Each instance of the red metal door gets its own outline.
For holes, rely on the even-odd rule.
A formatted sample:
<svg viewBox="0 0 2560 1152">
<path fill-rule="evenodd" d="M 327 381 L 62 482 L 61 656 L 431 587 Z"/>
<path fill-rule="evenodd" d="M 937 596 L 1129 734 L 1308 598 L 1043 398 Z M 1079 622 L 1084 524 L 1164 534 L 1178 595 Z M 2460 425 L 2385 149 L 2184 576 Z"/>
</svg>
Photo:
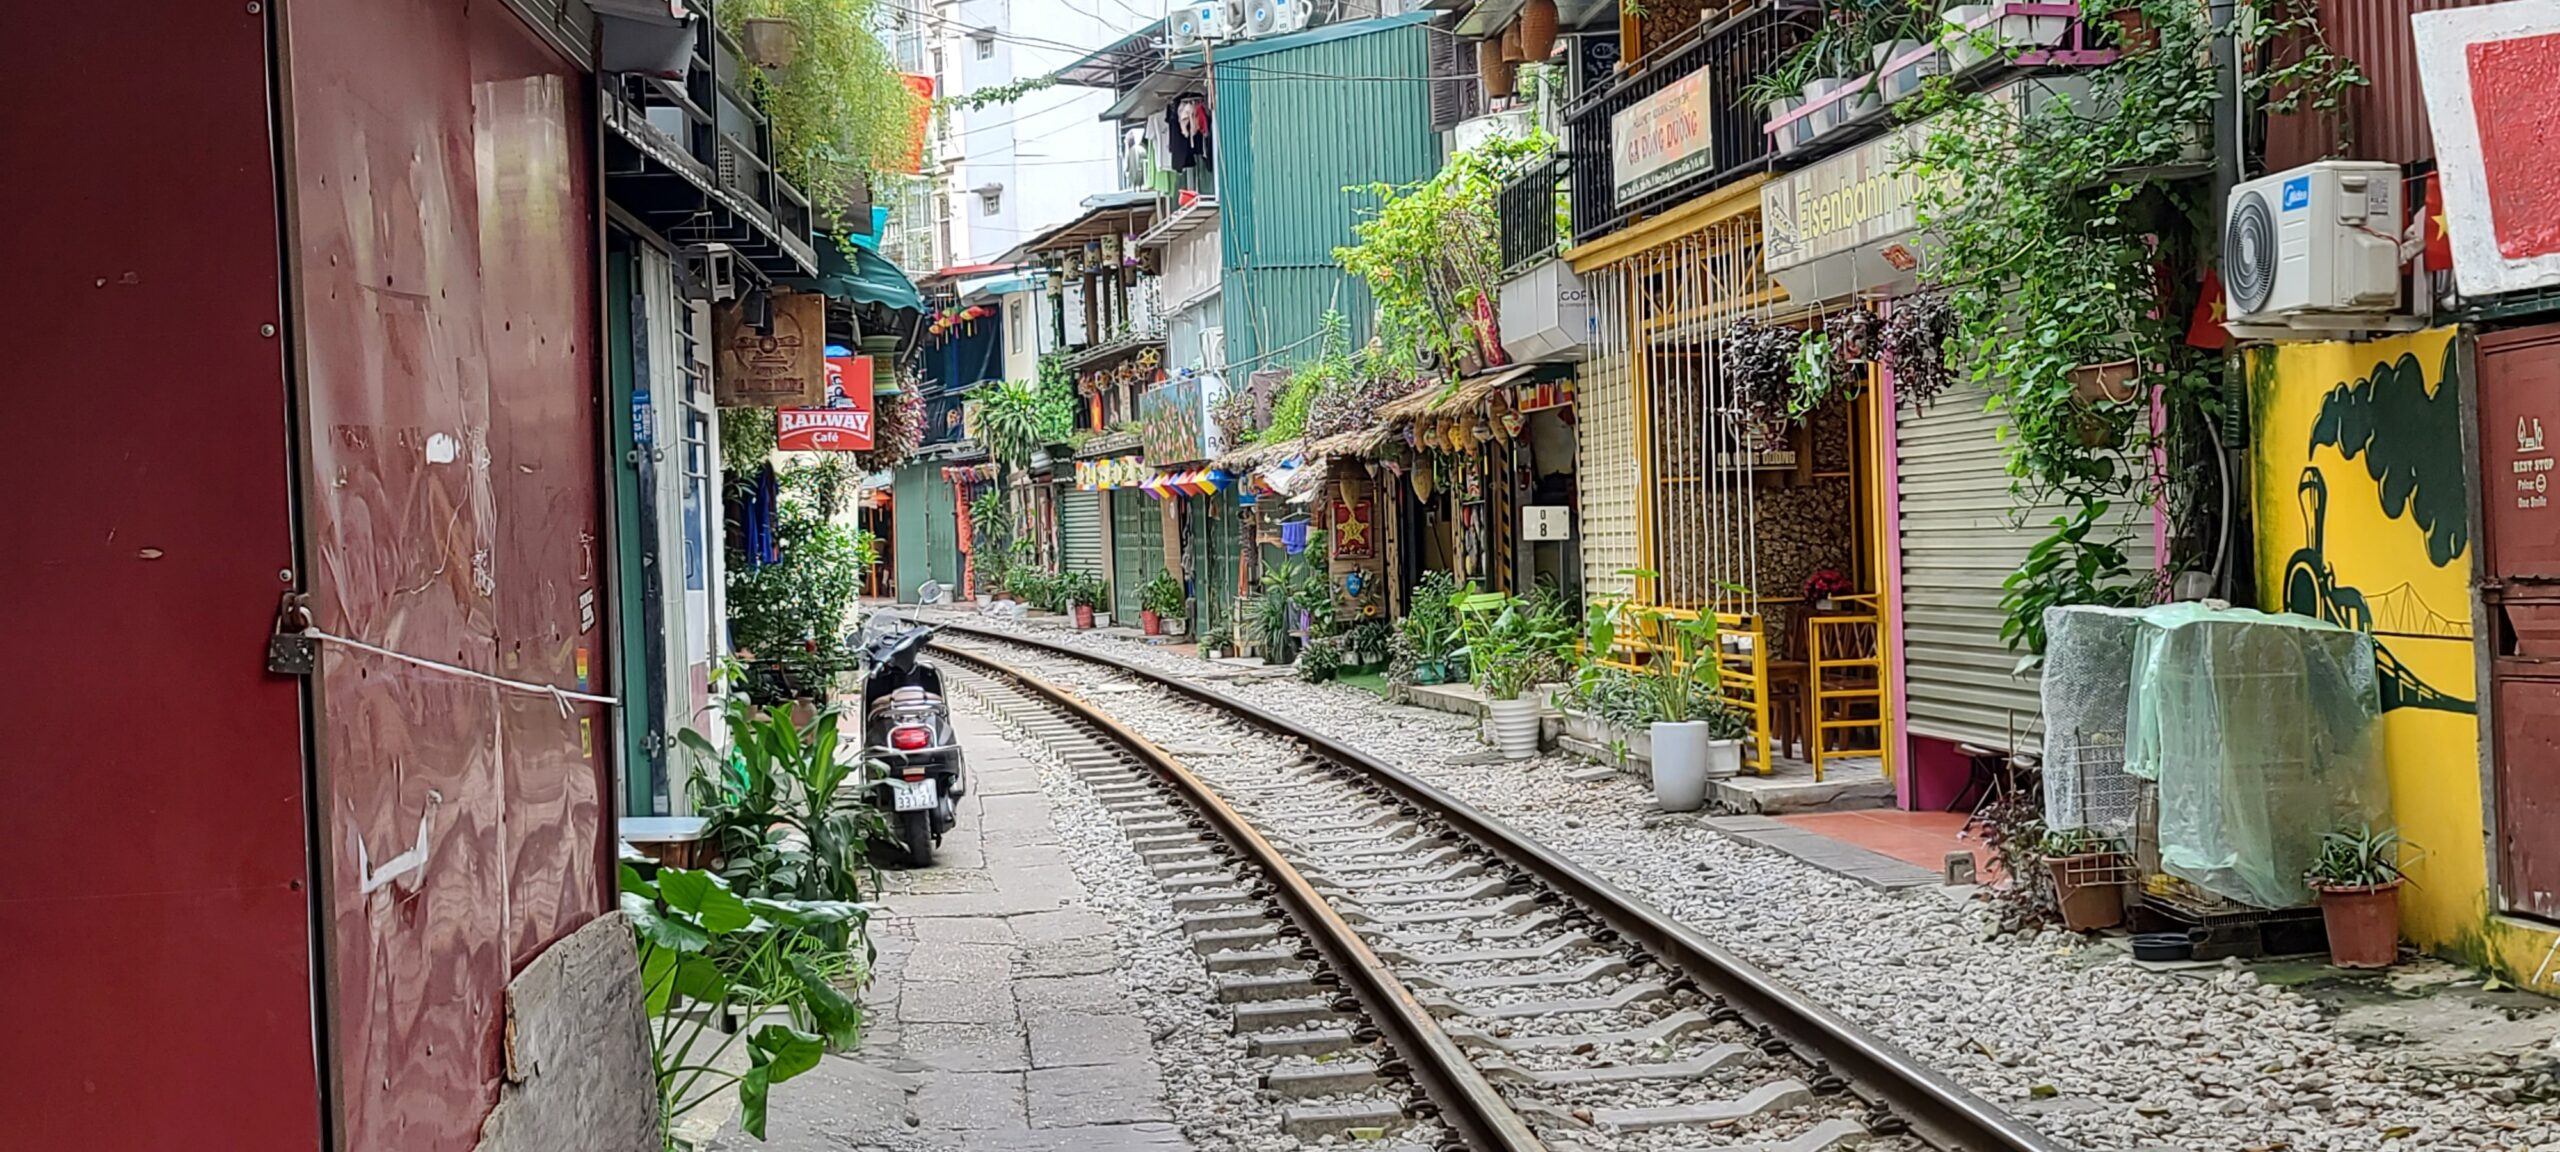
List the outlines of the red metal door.
<svg viewBox="0 0 2560 1152">
<path fill-rule="evenodd" d="M 2560 921 L 2560 490 L 2555 458 L 2560 456 L 2560 325 L 2485 335 L 2478 340 L 2479 397 L 2485 580 L 2482 591 L 2488 626 L 2498 887 L 2507 911 Z"/>
<path fill-rule="evenodd" d="M 585 80 L 499 4 L 436 0 L 298 0 L 284 7 L 297 304 L 310 458 L 307 522 L 313 612 L 322 628 L 403 653 L 523 683 L 595 690 L 602 681 L 594 297 L 594 210 Z M 504 985 L 530 956 L 605 908 L 603 792 L 608 727 L 602 709 L 330 645 L 317 680 L 333 1073 L 342 1145 L 353 1152 L 468 1152 L 499 1089 Z"/>
<path fill-rule="evenodd" d="M 6 4 L 0 38 L 29 47 L 11 65 L 20 96 L 0 117 L 13 168 L 0 182 L 0 306 L 12 326 L 0 368 L 12 404 L 0 428 L 0 626 L 16 664 L 0 703 L 10 824 L 7 879 L 0 895 L 0 1079 L 16 1102 L 0 1147 L 114 1152 L 209 1147 L 308 1152 L 321 1144 L 312 1003 L 308 844 L 299 683 L 263 672 L 263 649 L 295 558 L 266 19 L 256 5 L 143 0 L 112 13 L 77 4 Z"/>
</svg>

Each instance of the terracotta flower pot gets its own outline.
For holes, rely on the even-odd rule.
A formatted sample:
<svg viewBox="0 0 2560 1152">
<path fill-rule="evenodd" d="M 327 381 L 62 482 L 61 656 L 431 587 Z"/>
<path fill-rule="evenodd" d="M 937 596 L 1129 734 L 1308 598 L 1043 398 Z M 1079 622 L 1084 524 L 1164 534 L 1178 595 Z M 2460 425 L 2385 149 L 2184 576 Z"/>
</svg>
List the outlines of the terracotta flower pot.
<svg viewBox="0 0 2560 1152">
<path fill-rule="evenodd" d="M 1558 12 L 1555 0 L 1527 0 L 1520 14 L 1519 21 L 1522 52 L 1529 61 L 1544 61 L 1552 56 L 1556 46 L 1558 30 Z"/>
<path fill-rule="evenodd" d="M 1501 37 L 1502 57 L 1505 62 L 1513 65 L 1529 61 L 1524 48 L 1521 23 L 1516 19 L 1506 27 Z"/>
<path fill-rule="evenodd" d="M 2106 860 L 2106 853 L 2067 857 L 2047 857 L 2045 862 L 2054 885 L 2064 925 L 2071 931 L 2085 932 L 2114 927 L 2123 921 L 2122 886 L 2112 878 L 2114 870 Z"/>
<path fill-rule="evenodd" d="M 2123 403 L 2132 400 L 2137 392 L 2138 366 L 2132 358 L 2100 363 L 2083 365 L 2070 369 L 2069 376 L 2074 386 L 2074 398 L 2085 405 L 2102 402 Z"/>
<path fill-rule="evenodd" d="M 1072 613 L 1075 628 L 1079 630 L 1091 629 L 1094 625 L 1094 610 L 1091 605 L 1078 604 L 1073 606 Z"/>
<path fill-rule="evenodd" d="M 2320 901 L 2333 966 L 2352 968 L 2383 968 L 2396 962 L 2399 935 L 2397 893 L 2403 882 L 2395 880 L 2382 885 L 2350 887 L 2319 886 Z"/>
<path fill-rule="evenodd" d="M 1141 614 L 1142 629 L 1145 635 L 1153 636 L 1162 635 L 1162 619 L 1159 613 L 1152 609 L 1142 609 Z"/>
<path fill-rule="evenodd" d="M 1514 65 L 1504 58 L 1503 44 L 1498 38 L 1478 41 L 1478 60 L 1480 80 L 1487 96 L 1496 99 L 1508 98 L 1514 90 Z"/>
</svg>

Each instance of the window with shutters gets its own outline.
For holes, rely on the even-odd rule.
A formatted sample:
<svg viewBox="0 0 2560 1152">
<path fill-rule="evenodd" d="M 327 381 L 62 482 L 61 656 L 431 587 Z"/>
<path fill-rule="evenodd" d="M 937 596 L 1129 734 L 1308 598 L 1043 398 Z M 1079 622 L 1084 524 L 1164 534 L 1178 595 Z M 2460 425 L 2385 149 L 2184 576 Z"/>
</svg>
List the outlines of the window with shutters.
<svg viewBox="0 0 2560 1152">
<path fill-rule="evenodd" d="M 1430 76 L 1429 87 L 1431 122 L 1434 131 L 1447 131 L 1460 122 L 1485 112 L 1485 102 L 1477 73 L 1472 44 L 1442 30 L 1431 29 L 1427 37 L 1430 54 Z"/>
</svg>

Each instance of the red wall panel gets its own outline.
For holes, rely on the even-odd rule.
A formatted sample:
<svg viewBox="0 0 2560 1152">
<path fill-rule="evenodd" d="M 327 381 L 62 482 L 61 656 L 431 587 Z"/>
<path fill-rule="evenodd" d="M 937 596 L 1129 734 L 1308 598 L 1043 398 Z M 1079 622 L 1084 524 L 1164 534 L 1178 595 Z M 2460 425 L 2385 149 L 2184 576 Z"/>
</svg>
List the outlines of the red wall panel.
<svg viewBox="0 0 2560 1152">
<path fill-rule="evenodd" d="M 309 523 L 314 611 L 323 627 L 403 652 L 519 681 L 577 687 L 576 649 L 598 638 L 580 598 L 599 589 L 591 197 L 584 81 L 493 0 L 295 0 L 286 10 L 294 245 L 311 452 Z M 404 663 L 332 648 L 319 683 L 323 843 L 328 846 L 329 983 L 342 1142 L 356 1152 L 469 1150 L 499 1085 L 503 987 L 523 960 L 603 908 L 599 747 L 581 736 L 603 713 Z"/>
<path fill-rule="evenodd" d="M 244 5 L 142 0 L 105 19 L 86 5 L 6 4 L 0 38 L 30 47 L 12 65 L 22 95 L 0 114 L 0 141 L 20 163 L 0 183 L 0 306 L 12 324 L 0 356 L 11 411 L 1 424 L 0 627 L 18 662 L 0 699 L 9 819 L 7 881 L 0 885 L 0 1081 L 17 1101 L 0 1146 L 125 1152 L 217 1145 L 289 1152 L 319 1147 L 299 684 L 263 671 L 263 649 L 293 555 L 284 343 L 260 327 L 282 322 L 265 18 Z"/>
</svg>

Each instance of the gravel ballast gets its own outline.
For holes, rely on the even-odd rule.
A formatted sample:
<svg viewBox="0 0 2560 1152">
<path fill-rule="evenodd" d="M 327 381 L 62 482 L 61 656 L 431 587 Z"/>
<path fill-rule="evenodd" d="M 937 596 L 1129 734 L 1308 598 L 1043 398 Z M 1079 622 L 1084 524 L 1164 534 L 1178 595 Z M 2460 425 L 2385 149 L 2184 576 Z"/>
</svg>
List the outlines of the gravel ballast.
<svg viewBox="0 0 2560 1152">
<path fill-rule="evenodd" d="M 2560 1110 L 2503 1080 L 2465 1087 L 2413 1075 L 2387 1052 L 2341 1040 L 2316 1003 L 2236 969 L 2174 975 L 2138 967 L 2119 948 L 2059 932 L 1995 935 L 1988 911 L 1929 887 L 1886 894 L 1714 831 L 1693 817 L 1660 813 L 1632 778 L 1566 779 L 1585 762 L 1555 757 L 1512 763 L 1470 763 L 1482 744 L 1472 719 L 1386 703 L 1356 687 L 1213 674 L 1214 665 L 1137 644 L 1086 636 L 1076 642 L 1236 697 L 1348 743 L 1435 784 L 1648 900 L 2068 1145 L 2099 1150 L 2360 1150 L 2560 1148 Z M 1142 691 L 1092 666 L 1013 648 L 1021 666 L 1074 688 L 1154 740 L 1181 748 L 1208 744 L 1200 709 Z M 1055 638 L 1063 633 L 980 618 L 971 623 Z"/>
</svg>

